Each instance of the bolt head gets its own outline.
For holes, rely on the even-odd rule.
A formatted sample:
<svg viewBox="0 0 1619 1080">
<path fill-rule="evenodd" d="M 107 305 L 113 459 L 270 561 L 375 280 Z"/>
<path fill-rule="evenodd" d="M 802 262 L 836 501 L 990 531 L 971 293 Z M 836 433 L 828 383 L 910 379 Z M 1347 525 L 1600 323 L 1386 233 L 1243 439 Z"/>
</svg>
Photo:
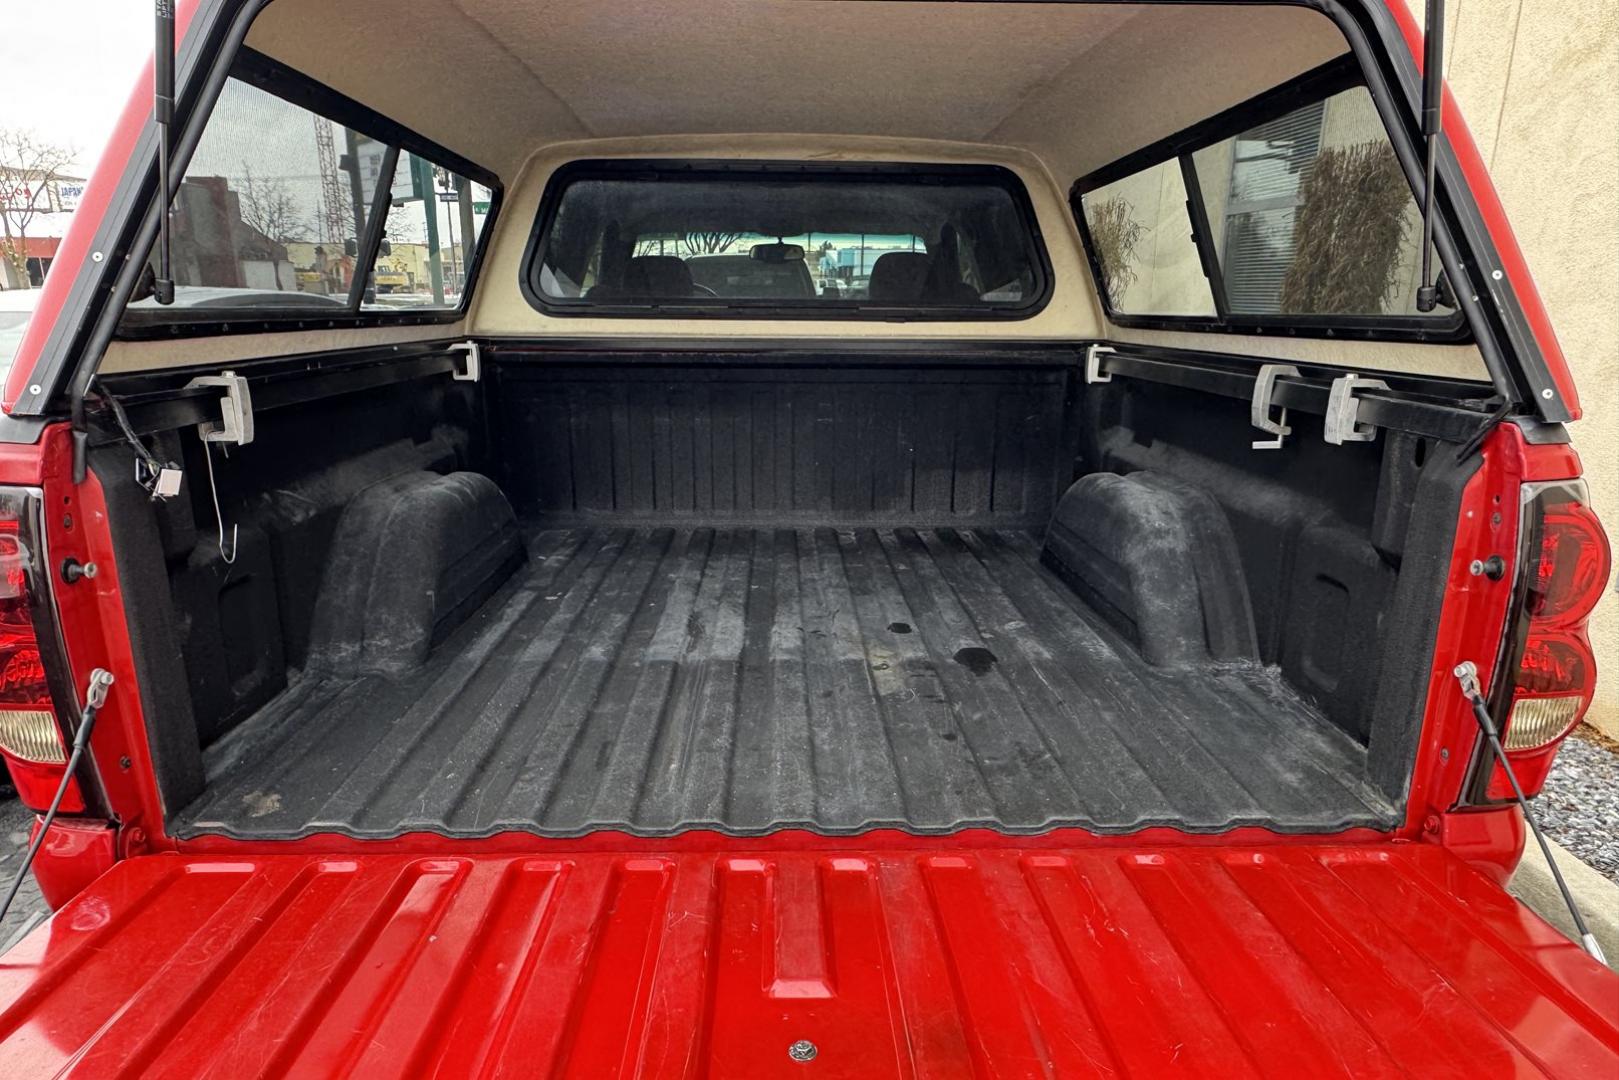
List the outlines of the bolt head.
<svg viewBox="0 0 1619 1080">
<path fill-rule="evenodd" d="M 814 1059 L 818 1053 L 818 1048 L 814 1043 L 808 1040 L 797 1040 L 788 1047 L 788 1054 L 791 1060 L 799 1062 L 808 1062 Z"/>
</svg>

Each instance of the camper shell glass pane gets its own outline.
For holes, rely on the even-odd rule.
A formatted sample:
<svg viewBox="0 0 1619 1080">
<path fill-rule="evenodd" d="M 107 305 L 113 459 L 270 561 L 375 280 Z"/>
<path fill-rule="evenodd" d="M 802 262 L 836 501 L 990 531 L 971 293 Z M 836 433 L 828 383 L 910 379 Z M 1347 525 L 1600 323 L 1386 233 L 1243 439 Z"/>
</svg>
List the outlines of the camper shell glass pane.
<svg viewBox="0 0 1619 1080">
<path fill-rule="evenodd" d="M 266 308 L 312 312 L 344 311 L 387 148 L 384 143 L 233 77 L 227 81 L 170 206 L 171 256 L 176 298 L 168 310 Z M 148 296 L 131 302 L 131 311 L 161 306 Z"/>
<path fill-rule="evenodd" d="M 1076 214 L 1109 317 L 1122 325 L 1248 332 L 1278 331 L 1449 341 L 1465 335 L 1461 314 L 1450 303 L 1424 314 L 1416 308 L 1422 234 L 1421 210 L 1359 71 L 1339 60 L 1081 179 L 1073 190 Z"/>
<path fill-rule="evenodd" d="M 363 311 L 430 309 L 458 308 L 492 203 L 493 192 L 487 187 L 418 155 L 403 152 L 398 156 L 383 233 L 361 305 Z"/>
<path fill-rule="evenodd" d="M 1025 190 L 1011 172 L 992 168 L 657 162 L 579 162 L 559 170 L 546 191 L 530 251 L 525 283 L 530 300 L 548 314 L 716 316 L 988 318 L 1032 315 L 1049 294 L 1049 272 Z"/>
<path fill-rule="evenodd" d="M 172 275 L 176 284 L 173 304 L 159 304 L 154 294 L 157 254 L 154 249 L 118 330 L 123 336 L 248 332 L 290 323 L 341 326 L 434 322 L 458 317 L 476 275 L 486 227 L 501 202 L 498 178 L 440 146 L 252 49 L 243 49 L 222 88 L 170 205 Z"/>
</svg>

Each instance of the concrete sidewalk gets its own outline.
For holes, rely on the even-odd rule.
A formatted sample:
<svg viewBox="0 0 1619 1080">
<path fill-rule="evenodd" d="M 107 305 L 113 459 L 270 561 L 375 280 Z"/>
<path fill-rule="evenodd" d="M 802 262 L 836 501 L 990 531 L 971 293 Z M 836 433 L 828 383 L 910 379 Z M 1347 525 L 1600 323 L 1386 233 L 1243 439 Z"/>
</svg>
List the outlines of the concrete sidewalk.
<svg viewBox="0 0 1619 1080">
<path fill-rule="evenodd" d="M 1610 967 L 1619 970 L 1619 885 L 1585 864 L 1554 841 L 1550 841 L 1554 856 L 1589 928 L 1605 953 Z M 1509 884 L 1509 891 L 1532 910 L 1573 940 L 1578 941 L 1573 922 L 1544 858 L 1531 836 L 1522 859 Z"/>
</svg>

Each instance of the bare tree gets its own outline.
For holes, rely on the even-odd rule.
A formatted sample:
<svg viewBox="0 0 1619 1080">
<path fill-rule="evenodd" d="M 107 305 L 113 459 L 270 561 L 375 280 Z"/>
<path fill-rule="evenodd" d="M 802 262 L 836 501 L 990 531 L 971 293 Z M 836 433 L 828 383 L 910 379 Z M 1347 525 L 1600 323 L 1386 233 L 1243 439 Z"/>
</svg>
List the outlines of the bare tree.
<svg viewBox="0 0 1619 1080">
<path fill-rule="evenodd" d="M 425 244 L 425 230 L 412 216 L 405 213 L 394 214 L 385 210 L 384 237 L 392 244 L 404 245 L 409 244 Z"/>
<path fill-rule="evenodd" d="M 20 129 L 0 129 L 0 178 L 0 251 L 16 270 L 25 288 L 28 284 L 26 242 L 29 229 L 37 215 L 51 211 L 51 189 L 66 175 L 64 171 L 77 154 L 71 146 L 51 142 L 31 131 Z"/>
<path fill-rule="evenodd" d="M 312 230 L 296 199 L 288 192 L 284 179 L 255 177 L 249 164 L 244 161 L 242 187 L 239 193 L 239 215 L 244 222 L 274 243 L 280 245 L 310 239 Z M 280 278 L 280 260 L 274 260 L 277 289 L 283 288 Z"/>
<path fill-rule="evenodd" d="M 744 234 L 738 232 L 710 231 L 686 232 L 682 238 L 686 247 L 695 254 L 711 254 L 725 251 Z"/>
</svg>

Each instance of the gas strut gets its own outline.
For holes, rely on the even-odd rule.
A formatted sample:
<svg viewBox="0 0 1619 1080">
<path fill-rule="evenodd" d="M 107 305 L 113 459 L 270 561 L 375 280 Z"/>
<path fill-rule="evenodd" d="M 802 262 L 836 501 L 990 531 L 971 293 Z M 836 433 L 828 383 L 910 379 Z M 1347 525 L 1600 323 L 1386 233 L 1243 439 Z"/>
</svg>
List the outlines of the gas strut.
<svg viewBox="0 0 1619 1080">
<path fill-rule="evenodd" d="M 175 106 L 175 23 L 174 0 L 156 0 L 156 36 L 154 56 L 154 121 L 158 133 L 159 209 L 158 265 L 153 285 L 155 302 L 165 305 L 172 304 L 176 298 L 171 261 L 170 221 L 172 134 Z"/>
<path fill-rule="evenodd" d="M 1427 0 L 1424 31 L 1425 45 L 1421 110 L 1421 132 L 1425 140 L 1425 181 L 1422 211 L 1422 238 L 1420 278 L 1415 302 L 1418 312 L 1433 312 L 1440 299 L 1440 293 L 1432 272 L 1432 250 L 1436 208 L 1437 166 L 1443 119 L 1443 98 L 1444 0 Z"/>
<path fill-rule="evenodd" d="M 85 705 L 61 781 L 48 809 L 41 819 L 35 835 L 0 906 L 1 922 L 19 891 L 37 853 L 44 841 L 84 752 L 87 747 L 97 714 L 105 702 L 108 689 L 114 681 L 113 675 L 104 669 L 96 668 L 91 673 L 85 694 Z"/>
<path fill-rule="evenodd" d="M 1589 929 L 1554 857 L 1537 819 L 1508 759 L 1496 726 L 1481 692 L 1476 665 L 1471 661 L 1465 661 L 1455 667 L 1453 674 L 1460 684 L 1463 695 L 1471 705 L 1473 714 L 1510 784 L 1516 801 L 1531 829 L 1572 918 L 1584 949 L 1600 963 L 1607 964 L 1602 948 Z"/>
</svg>

